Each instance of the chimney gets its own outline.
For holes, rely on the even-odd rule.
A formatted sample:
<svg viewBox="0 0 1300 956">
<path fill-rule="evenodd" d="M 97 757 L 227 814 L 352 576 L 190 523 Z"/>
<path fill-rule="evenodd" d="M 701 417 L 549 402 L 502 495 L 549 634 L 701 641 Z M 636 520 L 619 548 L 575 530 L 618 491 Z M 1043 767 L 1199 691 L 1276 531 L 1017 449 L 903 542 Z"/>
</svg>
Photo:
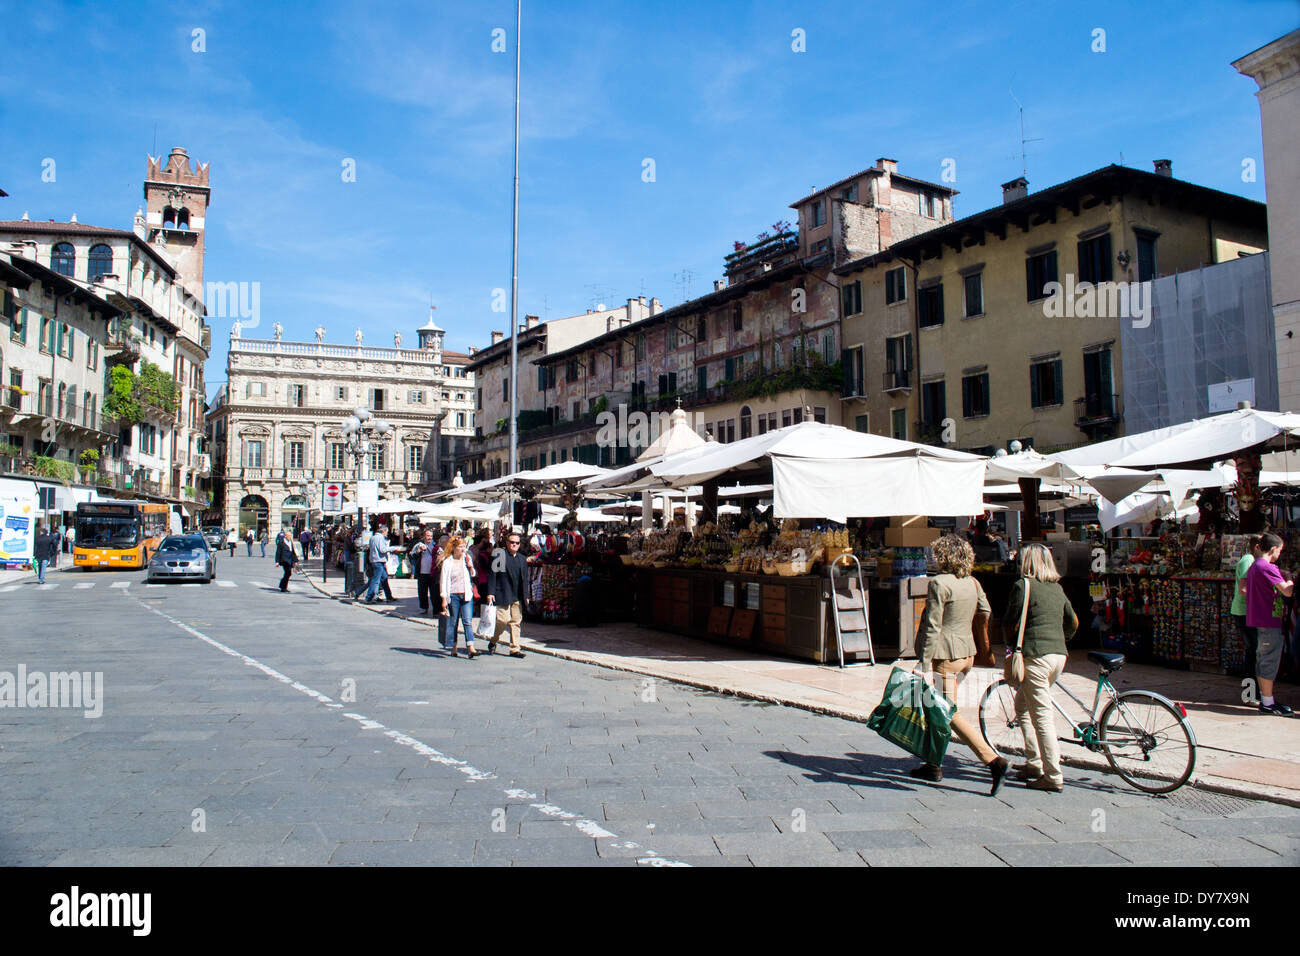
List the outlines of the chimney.
<svg viewBox="0 0 1300 956">
<path fill-rule="evenodd" d="M 1172 178 L 1172 161 L 1168 159 L 1158 159 L 1153 161 L 1154 172 L 1158 175 L 1168 178 Z"/>
<path fill-rule="evenodd" d="M 491 333 L 491 343 L 494 345 L 500 343 L 504 337 L 504 333 L 501 331 L 493 330 Z"/>
<path fill-rule="evenodd" d="M 644 306 L 647 304 L 647 300 L 646 296 L 642 295 L 639 297 L 639 301 L 642 306 Z"/>
<path fill-rule="evenodd" d="M 719 292 L 724 288 L 724 284 L 723 280 L 714 280 L 713 287 L 715 292 Z"/>
<path fill-rule="evenodd" d="M 76 213 L 74 212 L 71 217 L 69 221 L 72 224 L 76 224 L 78 221 Z"/>
<path fill-rule="evenodd" d="M 662 305 L 660 301 L 656 296 L 650 299 L 650 314 L 653 315 L 657 314 L 662 311 Z"/>
<path fill-rule="evenodd" d="M 470 356 L 474 356 L 480 350 L 475 346 L 472 345 L 467 347 L 467 354 Z"/>
<path fill-rule="evenodd" d="M 1027 196 L 1027 191 L 1028 181 L 1023 177 L 1019 177 L 1002 185 L 1003 195 L 1003 203 L 1007 204 Z"/>
<path fill-rule="evenodd" d="M 525 315 L 525 329 L 533 329 L 539 322 L 539 316 L 535 315 Z"/>
<path fill-rule="evenodd" d="M 875 168 L 884 171 L 890 172 L 891 174 L 897 171 L 897 160 L 886 158 L 878 158 L 875 164 Z"/>
<path fill-rule="evenodd" d="M 27 210 L 25 210 L 21 218 L 21 221 L 29 221 L 29 214 Z"/>
<path fill-rule="evenodd" d="M 605 303 L 598 303 L 596 307 L 596 312 L 602 312 L 607 311 Z"/>
</svg>

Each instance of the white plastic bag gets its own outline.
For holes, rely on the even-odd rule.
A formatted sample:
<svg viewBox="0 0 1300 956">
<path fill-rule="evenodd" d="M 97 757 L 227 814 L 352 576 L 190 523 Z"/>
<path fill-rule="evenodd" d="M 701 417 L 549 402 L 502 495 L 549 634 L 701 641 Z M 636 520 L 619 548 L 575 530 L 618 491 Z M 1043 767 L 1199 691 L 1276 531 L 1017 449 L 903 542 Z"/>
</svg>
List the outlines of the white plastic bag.
<svg viewBox="0 0 1300 956">
<path fill-rule="evenodd" d="M 490 639 L 496 635 L 496 604 L 485 602 L 482 606 L 482 612 L 474 628 L 475 637 Z"/>
</svg>

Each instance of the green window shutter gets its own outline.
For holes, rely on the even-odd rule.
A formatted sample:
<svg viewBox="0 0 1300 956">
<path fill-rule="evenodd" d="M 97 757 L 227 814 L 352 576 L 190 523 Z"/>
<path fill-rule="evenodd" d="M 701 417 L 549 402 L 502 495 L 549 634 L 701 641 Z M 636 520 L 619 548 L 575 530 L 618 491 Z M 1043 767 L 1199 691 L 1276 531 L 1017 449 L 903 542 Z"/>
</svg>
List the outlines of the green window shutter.
<svg viewBox="0 0 1300 956">
<path fill-rule="evenodd" d="M 852 380 L 852 372 L 849 351 L 845 349 L 841 351 L 842 377 L 842 396 L 849 396 L 854 394 L 854 384 Z"/>
<path fill-rule="evenodd" d="M 1056 250 L 1052 250 L 1047 255 L 1047 273 L 1046 282 L 1054 282 L 1058 281 L 1058 274 L 1057 267 L 1058 255 Z"/>
<path fill-rule="evenodd" d="M 1041 400 L 1040 377 L 1038 373 L 1038 367 L 1032 364 L 1030 368 L 1031 388 L 1031 407 L 1037 408 L 1042 404 Z"/>
<path fill-rule="evenodd" d="M 1058 359 L 1053 362 L 1054 394 L 1054 404 L 1059 405 L 1063 405 L 1063 364 L 1062 360 Z"/>
<path fill-rule="evenodd" d="M 735 374 L 735 362 L 734 358 L 727 358 L 725 361 L 725 379 L 729 381 L 734 380 Z"/>
<path fill-rule="evenodd" d="M 972 390 L 973 380 L 967 376 L 962 379 L 962 393 L 963 417 L 971 417 L 973 414 L 973 403 Z"/>
</svg>

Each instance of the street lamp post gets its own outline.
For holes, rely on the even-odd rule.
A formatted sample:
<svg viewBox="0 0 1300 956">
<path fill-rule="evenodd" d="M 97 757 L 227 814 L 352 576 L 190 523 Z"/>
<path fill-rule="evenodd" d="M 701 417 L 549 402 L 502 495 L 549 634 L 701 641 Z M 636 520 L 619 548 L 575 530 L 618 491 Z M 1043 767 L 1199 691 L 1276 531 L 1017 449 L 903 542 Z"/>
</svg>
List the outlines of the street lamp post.
<svg viewBox="0 0 1300 956">
<path fill-rule="evenodd" d="M 360 503 L 360 483 L 366 476 L 369 457 L 373 449 L 380 444 L 379 440 L 392 433 L 392 425 L 375 417 L 368 408 L 360 406 L 343 423 L 342 430 L 347 439 L 345 449 L 354 460 L 357 474 L 357 503 L 358 527 L 364 529 L 365 513 Z M 352 563 L 353 573 L 346 586 L 351 593 L 358 590 L 363 575 L 361 558 L 358 554 L 358 560 Z"/>
</svg>

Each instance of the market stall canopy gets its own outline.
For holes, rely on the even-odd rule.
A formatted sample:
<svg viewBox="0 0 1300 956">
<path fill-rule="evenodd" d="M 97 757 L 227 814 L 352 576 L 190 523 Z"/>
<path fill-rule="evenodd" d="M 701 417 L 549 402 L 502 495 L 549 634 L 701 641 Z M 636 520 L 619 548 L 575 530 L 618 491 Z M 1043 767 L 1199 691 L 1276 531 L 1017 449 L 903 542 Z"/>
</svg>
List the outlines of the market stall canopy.
<svg viewBox="0 0 1300 956">
<path fill-rule="evenodd" d="M 577 482 L 594 477 L 607 476 L 610 470 L 598 466 L 571 461 L 557 463 L 535 470 L 518 472 L 512 476 L 514 481 L 518 483 L 545 484 L 556 482 Z"/>
<path fill-rule="evenodd" d="M 1079 480 L 1081 475 L 1067 464 L 1029 449 L 1018 453 L 995 456 L 987 460 L 986 482 L 1017 482 L 1022 478 L 1036 478 L 1060 484 Z"/>
<path fill-rule="evenodd" d="M 428 502 L 414 500 L 407 498 L 380 501 L 374 508 L 370 509 L 371 513 L 378 514 L 398 514 L 418 512 L 428 509 Z"/>
<path fill-rule="evenodd" d="M 514 476 L 503 476 L 498 478 L 488 479 L 447 489 L 428 495 L 426 500 L 436 500 L 446 498 L 476 498 L 483 499 L 491 496 L 495 493 L 499 494 L 504 492 Z"/>
<path fill-rule="evenodd" d="M 708 445 L 670 457 L 651 467 L 652 474 L 676 487 L 702 483 L 724 475 L 762 477 L 770 468 L 774 493 L 775 518 L 829 518 L 843 521 L 847 515 L 868 517 L 913 514 L 959 516 L 983 512 L 982 492 L 987 458 L 855 431 L 843 427 L 807 421 L 736 442 Z"/>
<path fill-rule="evenodd" d="M 425 522 L 452 520 L 480 520 L 489 521 L 500 517 L 502 505 L 498 502 L 488 503 L 463 499 L 448 502 L 424 503 L 418 517 L 420 521 Z"/>
<path fill-rule="evenodd" d="M 1141 492 L 1133 494 L 1118 502 L 1102 501 L 1099 507 L 1099 522 L 1103 532 L 1108 532 L 1114 528 L 1126 523 L 1146 523 L 1158 518 L 1171 517 L 1177 520 L 1195 515 L 1199 512 L 1195 503 L 1175 504 L 1169 495 Z"/>
<path fill-rule="evenodd" d="M 1300 436 L 1300 414 L 1262 411 L 1246 408 L 1155 430 L 1114 439 L 1045 456 L 1070 466 L 1092 465 L 1149 469 L 1198 462 L 1211 462 L 1231 457 L 1237 453 L 1282 436 L 1293 437 Z"/>
</svg>

